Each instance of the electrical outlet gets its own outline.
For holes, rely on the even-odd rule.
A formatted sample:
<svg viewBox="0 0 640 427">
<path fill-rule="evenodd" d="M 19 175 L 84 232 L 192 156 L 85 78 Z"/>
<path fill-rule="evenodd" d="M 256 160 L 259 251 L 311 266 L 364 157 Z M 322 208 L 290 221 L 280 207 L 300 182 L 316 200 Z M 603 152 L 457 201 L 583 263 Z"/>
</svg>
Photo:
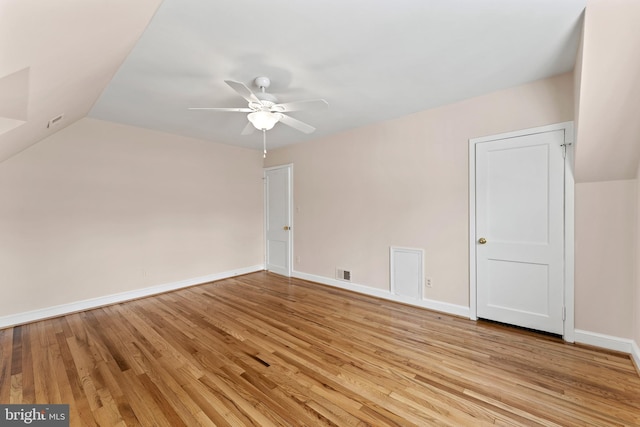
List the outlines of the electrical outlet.
<svg viewBox="0 0 640 427">
<path fill-rule="evenodd" d="M 428 277 L 425 280 L 426 287 L 428 288 L 432 288 L 432 278 Z"/>
</svg>

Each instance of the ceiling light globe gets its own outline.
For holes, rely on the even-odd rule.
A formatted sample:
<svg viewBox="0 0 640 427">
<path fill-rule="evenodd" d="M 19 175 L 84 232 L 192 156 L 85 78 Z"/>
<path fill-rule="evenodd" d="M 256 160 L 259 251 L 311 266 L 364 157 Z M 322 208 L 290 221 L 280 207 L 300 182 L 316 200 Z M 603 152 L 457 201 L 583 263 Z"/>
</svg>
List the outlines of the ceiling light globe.
<svg viewBox="0 0 640 427">
<path fill-rule="evenodd" d="M 248 114 L 248 119 L 253 125 L 256 129 L 261 130 L 271 130 L 280 119 L 282 114 L 277 113 L 273 113 L 265 111 L 259 111 Z"/>
</svg>

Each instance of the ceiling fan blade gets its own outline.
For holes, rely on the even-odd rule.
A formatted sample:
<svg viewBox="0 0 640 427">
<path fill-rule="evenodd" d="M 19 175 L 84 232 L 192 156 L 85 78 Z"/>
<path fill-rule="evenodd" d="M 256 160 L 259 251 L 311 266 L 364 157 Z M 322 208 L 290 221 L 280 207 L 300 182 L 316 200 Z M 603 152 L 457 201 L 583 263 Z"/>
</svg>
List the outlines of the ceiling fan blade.
<svg viewBox="0 0 640 427">
<path fill-rule="evenodd" d="M 309 134 L 315 131 L 314 127 L 292 117 L 282 114 L 279 121 L 282 123 L 302 132 Z"/>
<path fill-rule="evenodd" d="M 285 112 L 305 110 L 317 110 L 324 109 L 328 108 L 328 102 L 323 99 L 310 99 L 312 100 L 307 100 L 291 102 L 288 103 L 276 104 L 271 107 L 271 111 L 276 112 Z"/>
<path fill-rule="evenodd" d="M 249 102 L 253 102 L 262 105 L 262 103 L 250 89 L 243 83 L 230 80 L 225 80 L 225 82 L 241 96 Z"/>
<path fill-rule="evenodd" d="M 187 109 L 190 110 L 209 110 L 227 112 L 252 112 L 253 110 L 249 108 L 245 107 L 241 108 L 228 108 L 206 107 L 191 107 Z"/>
<path fill-rule="evenodd" d="M 255 128 L 251 122 L 249 122 L 242 131 L 241 134 L 242 135 L 249 135 L 253 133 L 256 129 Z"/>
</svg>

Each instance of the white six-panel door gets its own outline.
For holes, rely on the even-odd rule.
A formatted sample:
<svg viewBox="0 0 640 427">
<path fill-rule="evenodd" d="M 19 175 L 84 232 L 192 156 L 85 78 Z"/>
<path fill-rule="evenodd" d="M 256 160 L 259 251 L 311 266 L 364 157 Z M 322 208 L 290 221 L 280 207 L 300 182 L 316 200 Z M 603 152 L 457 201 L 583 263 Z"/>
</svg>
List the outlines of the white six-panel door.
<svg viewBox="0 0 640 427">
<path fill-rule="evenodd" d="M 563 145 L 566 133 L 562 129 L 478 143 L 475 147 L 476 221 L 475 228 L 477 311 L 478 317 L 559 334 L 563 333 L 564 283 L 564 169 Z"/>
</svg>

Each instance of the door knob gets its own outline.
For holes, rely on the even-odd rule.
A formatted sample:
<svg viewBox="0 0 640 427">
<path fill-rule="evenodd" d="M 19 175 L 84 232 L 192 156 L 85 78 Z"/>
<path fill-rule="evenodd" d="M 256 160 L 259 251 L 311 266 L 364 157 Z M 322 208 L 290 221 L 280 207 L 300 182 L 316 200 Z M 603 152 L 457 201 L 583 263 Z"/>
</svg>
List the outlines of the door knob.
<svg viewBox="0 0 640 427">
<path fill-rule="evenodd" d="M 478 240 L 479 245 L 480 244 L 486 244 L 487 242 L 486 238 L 482 237 Z"/>
<path fill-rule="evenodd" d="M 286 231 L 288 231 L 292 228 L 289 226 L 285 226 L 282 228 Z"/>
</svg>

